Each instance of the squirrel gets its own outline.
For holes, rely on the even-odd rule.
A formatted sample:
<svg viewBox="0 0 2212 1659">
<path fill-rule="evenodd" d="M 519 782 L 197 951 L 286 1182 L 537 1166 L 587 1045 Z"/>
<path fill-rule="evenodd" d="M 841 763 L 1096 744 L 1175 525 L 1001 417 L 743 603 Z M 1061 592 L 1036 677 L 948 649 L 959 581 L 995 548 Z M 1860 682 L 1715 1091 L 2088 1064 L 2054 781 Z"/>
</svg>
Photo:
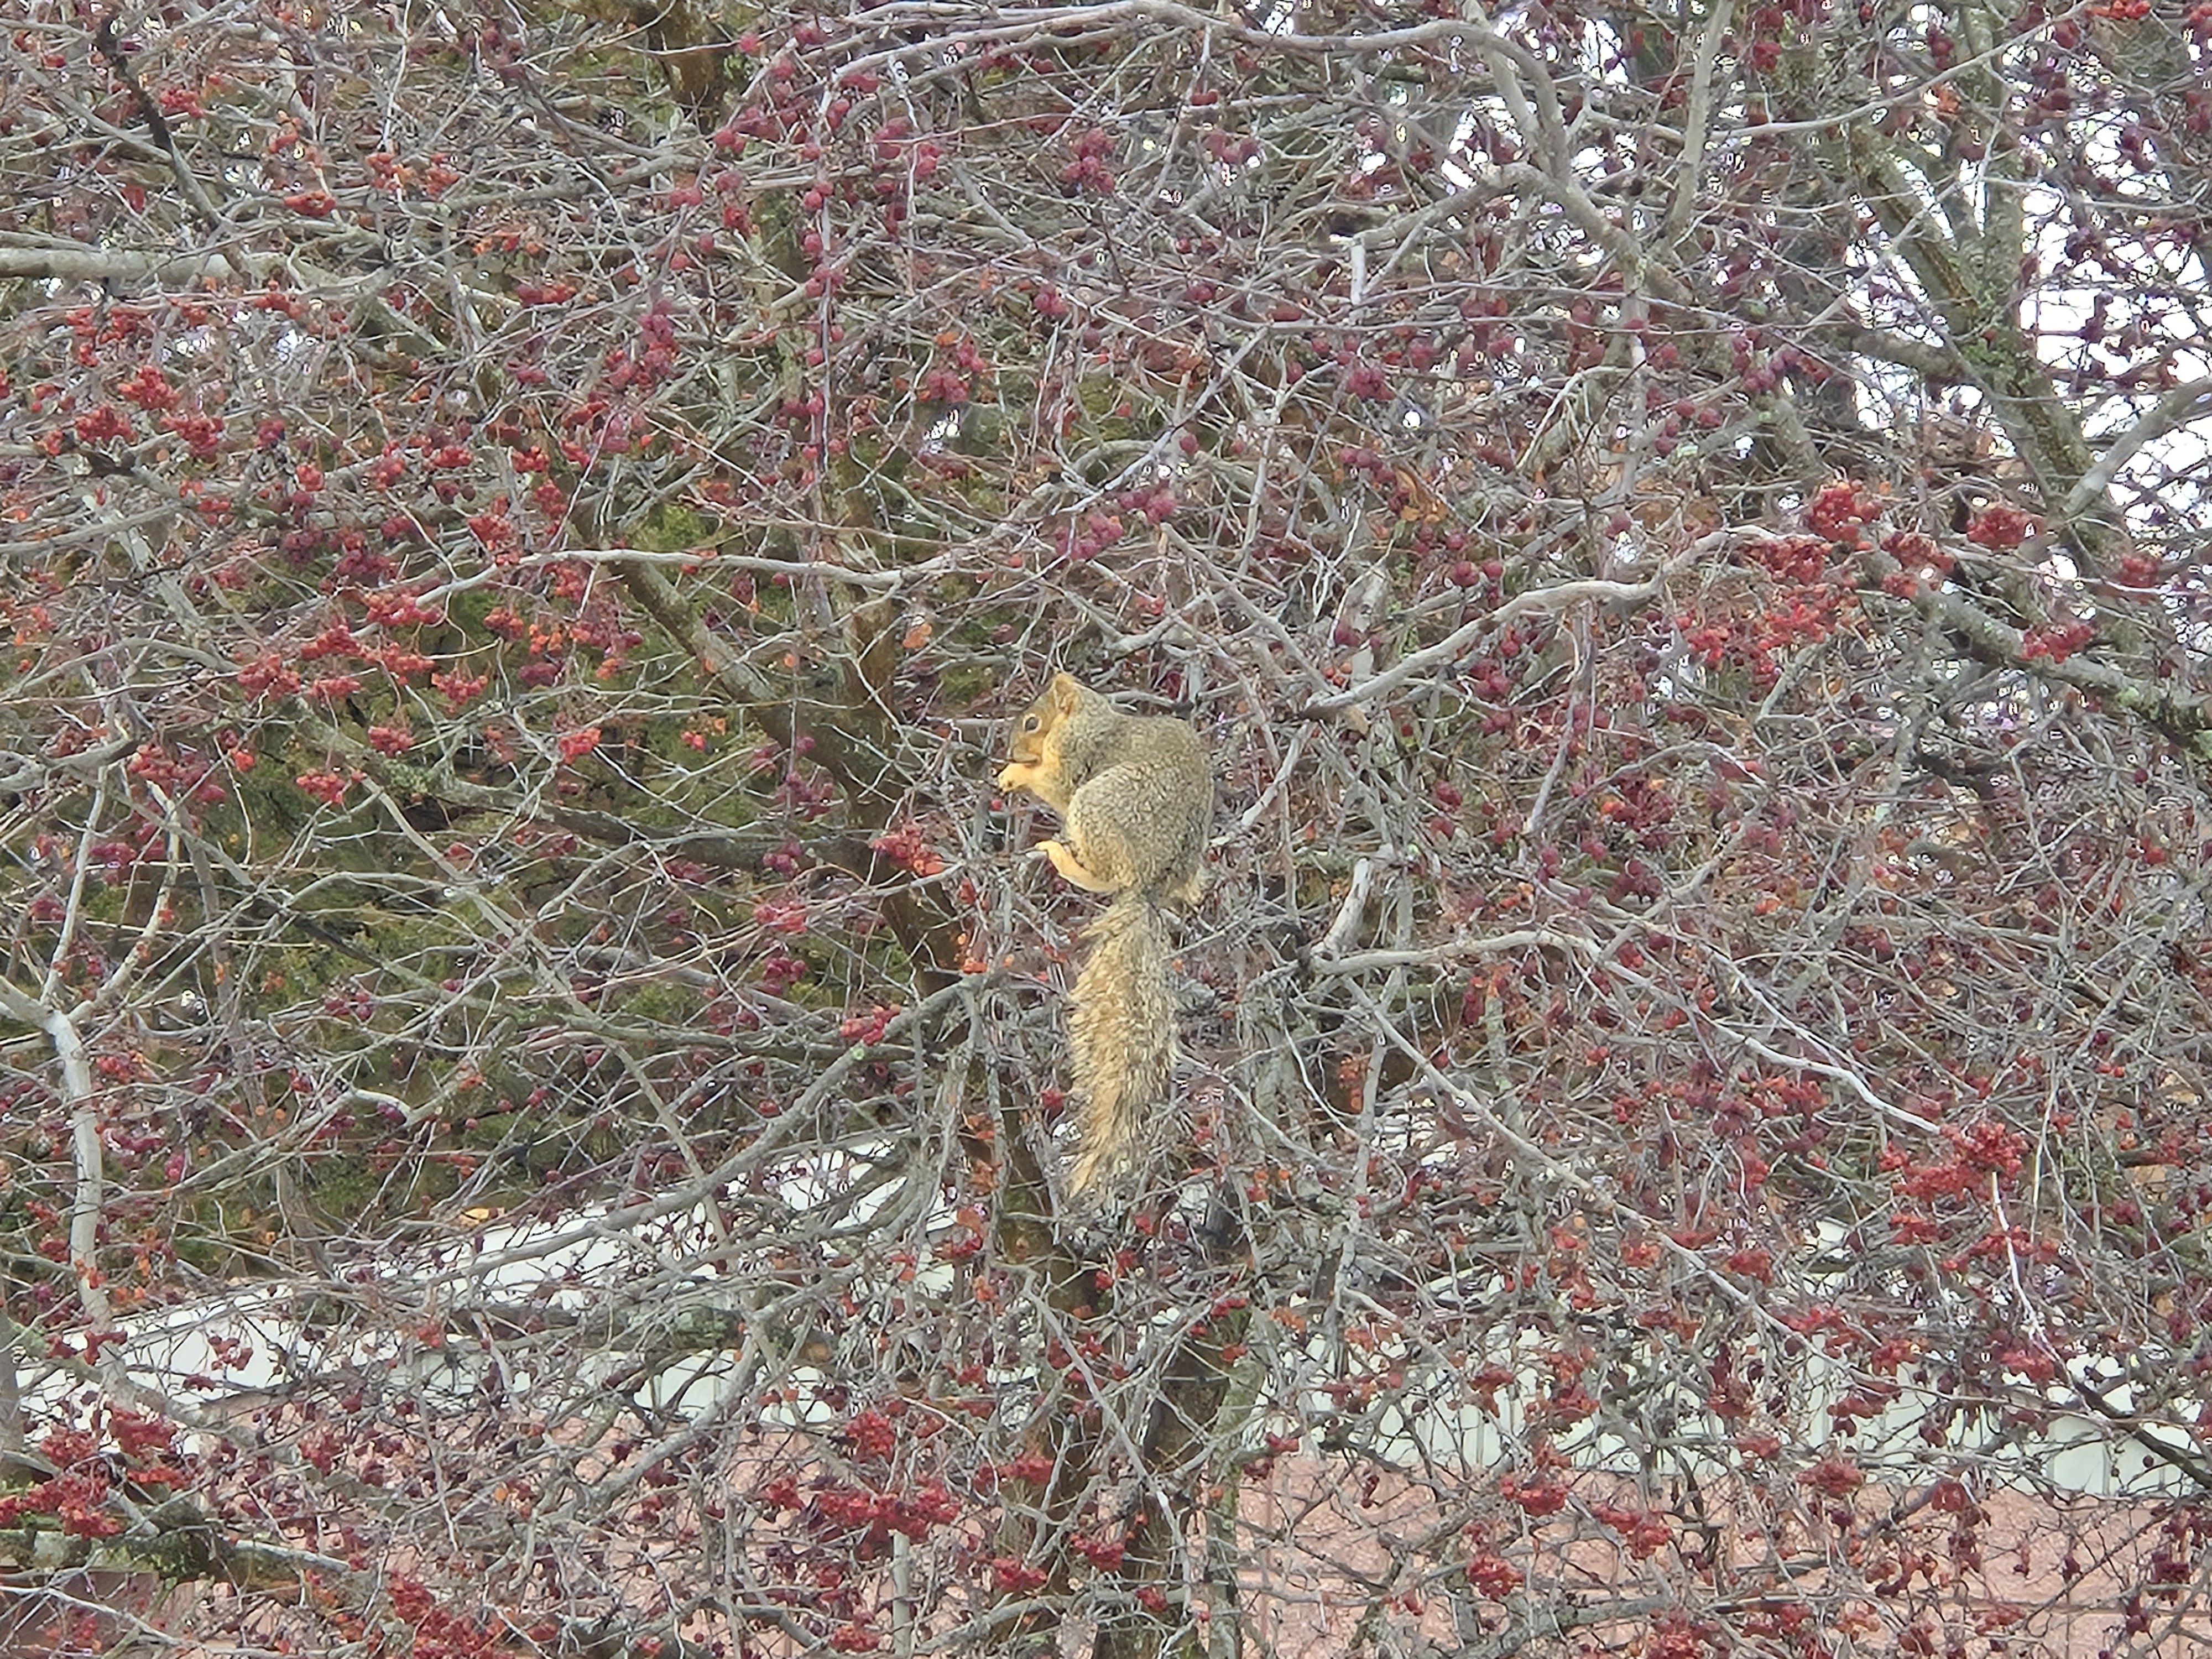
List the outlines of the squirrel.
<svg viewBox="0 0 2212 1659">
<path fill-rule="evenodd" d="M 1061 816 L 1063 836 L 1041 847 L 1062 877 L 1086 890 L 1115 895 L 1107 910 L 1086 932 L 1092 948 L 1073 986 L 1069 1025 L 1073 1079 L 1079 1101 L 1079 1150 L 1068 1184 L 1079 1195 L 1130 1158 L 1143 1114 L 1166 1098 L 1176 1058 L 1175 1012 L 1170 998 L 1166 906 L 1188 907 L 1198 900 L 1212 805 L 1212 779 L 1206 751 L 1194 726 L 1175 717 L 1128 715 L 1065 672 L 1059 672 L 1016 723 L 999 786 L 1032 793 Z"/>
</svg>

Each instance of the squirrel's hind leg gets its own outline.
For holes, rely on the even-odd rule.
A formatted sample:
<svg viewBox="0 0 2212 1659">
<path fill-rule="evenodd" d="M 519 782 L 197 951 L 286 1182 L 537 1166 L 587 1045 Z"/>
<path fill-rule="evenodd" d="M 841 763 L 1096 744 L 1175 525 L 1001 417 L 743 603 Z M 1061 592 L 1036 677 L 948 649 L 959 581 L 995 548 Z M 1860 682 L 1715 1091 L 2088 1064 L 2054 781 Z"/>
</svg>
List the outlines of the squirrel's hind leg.
<svg viewBox="0 0 2212 1659">
<path fill-rule="evenodd" d="M 1058 872 L 1071 883 L 1086 890 L 1095 892 L 1113 892 L 1120 890 L 1122 884 L 1102 876 L 1082 863 L 1074 852 L 1062 842 L 1054 839 L 1042 843 L 1040 849 L 1048 856 Z"/>
</svg>

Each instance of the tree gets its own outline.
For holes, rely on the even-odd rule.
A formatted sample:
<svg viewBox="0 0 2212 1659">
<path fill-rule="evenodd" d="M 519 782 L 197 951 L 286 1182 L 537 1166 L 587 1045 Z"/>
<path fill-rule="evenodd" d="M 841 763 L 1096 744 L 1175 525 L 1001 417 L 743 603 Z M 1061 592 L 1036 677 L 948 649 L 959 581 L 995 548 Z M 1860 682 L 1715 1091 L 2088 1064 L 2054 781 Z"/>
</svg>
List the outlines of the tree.
<svg viewBox="0 0 2212 1659">
<path fill-rule="evenodd" d="M 0 971 L 1 1533 L 27 1651 L 176 1638 L 208 1652 L 554 1653 L 1528 1651 L 2142 1650 L 2201 1614 L 2212 1480 L 2197 1433 L 2206 1344 L 2205 567 L 2212 9 L 2201 3 L 1431 7 L 882 4 L 848 10 L 611 3 L 338 15 L 260 0 L 98 11 L 33 0 L 0 45 L 0 475 L 9 507 Z M 1000 722 L 1054 663 L 1207 734 L 1225 800 L 1209 896 L 1185 931 L 1184 1087 L 1137 1181 L 1092 1211 L 1055 1200 L 1061 972 L 1091 907 L 1023 858 L 1030 819 L 988 784 Z"/>
</svg>

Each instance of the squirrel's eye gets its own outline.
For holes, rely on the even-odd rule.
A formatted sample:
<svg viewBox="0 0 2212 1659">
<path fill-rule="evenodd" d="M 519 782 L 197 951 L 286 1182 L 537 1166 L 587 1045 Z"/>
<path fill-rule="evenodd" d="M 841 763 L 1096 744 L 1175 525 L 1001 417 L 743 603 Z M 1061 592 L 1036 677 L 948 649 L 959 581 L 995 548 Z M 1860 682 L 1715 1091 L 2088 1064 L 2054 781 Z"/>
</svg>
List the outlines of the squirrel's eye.
<svg viewBox="0 0 2212 1659">
<path fill-rule="evenodd" d="M 1033 714 L 1025 717 L 1023 723 L 1023 730 L 1033 732 L 1040 728 L 1041 722 L 1038 717 Z"/>
</svg>

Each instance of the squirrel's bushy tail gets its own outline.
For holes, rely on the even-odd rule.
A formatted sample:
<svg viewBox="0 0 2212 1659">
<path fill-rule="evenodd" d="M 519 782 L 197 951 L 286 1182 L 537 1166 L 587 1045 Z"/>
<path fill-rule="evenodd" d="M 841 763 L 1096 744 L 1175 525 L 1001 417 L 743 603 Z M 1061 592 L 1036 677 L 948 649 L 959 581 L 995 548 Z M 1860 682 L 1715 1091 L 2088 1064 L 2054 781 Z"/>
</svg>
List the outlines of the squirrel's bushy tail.
<svg viewBox="0 0 2212 1659">
<path fill-rule="evenodd" d="M 1073 1081 L 1079 1098 L 1079 1152 L 1070 1177 L 1071 1192 L 1084 1193 L 1133 1152 L 1146 1114 L 1167 1098 L 1176 1057 L 1175 1013 L 1169 990 L 1170 948 L 1165 915 L 1157 898 L 1135 889 L 1120 893 L 1087 933 L 1091 949 L 1072 991 L 1069 1028 Z"/>
</svg>

